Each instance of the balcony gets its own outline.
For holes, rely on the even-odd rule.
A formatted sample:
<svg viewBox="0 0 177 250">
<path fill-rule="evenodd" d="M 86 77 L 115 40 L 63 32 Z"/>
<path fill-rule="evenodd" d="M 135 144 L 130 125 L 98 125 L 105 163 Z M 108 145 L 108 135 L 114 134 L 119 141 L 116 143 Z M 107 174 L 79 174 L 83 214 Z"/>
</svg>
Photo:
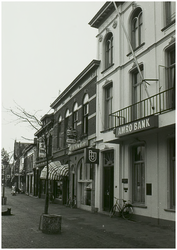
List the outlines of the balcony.
<svg viewBox="0 0 177 250">
<path fill-rule="evenodd" d="M 141 101 L 124 108 L 115 112 L 110 115 L 113 116 L 115 126 L 113 127 L 119 127 L 119 126 L 133 122 L 142 118 L 145 118 L 150 116 L 153 115 L 161 114 L 175 109 L 175 90 L 176 89 L 173 88 L 166 90 L 150 97 Z"/>
</svg>

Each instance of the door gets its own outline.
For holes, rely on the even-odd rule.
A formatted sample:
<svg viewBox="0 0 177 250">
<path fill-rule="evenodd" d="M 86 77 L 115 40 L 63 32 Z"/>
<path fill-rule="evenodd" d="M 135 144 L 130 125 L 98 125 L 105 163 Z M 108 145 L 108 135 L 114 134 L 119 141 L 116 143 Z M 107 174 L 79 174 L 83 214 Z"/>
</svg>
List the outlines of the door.
<svg viewBox="0 0 177 250">
<path fill-rule="evenodd" d="M 108 213 L 111 209 L 113 205 L 113 181 L 114 183 L 113 176 L 113 166 L 109 167 L 104 167 L 104 196 L 103 200 L 104 198 L 103 204 L 104 208 L 103 206 L 104 211 L 108 211 Z"/>
</svg>

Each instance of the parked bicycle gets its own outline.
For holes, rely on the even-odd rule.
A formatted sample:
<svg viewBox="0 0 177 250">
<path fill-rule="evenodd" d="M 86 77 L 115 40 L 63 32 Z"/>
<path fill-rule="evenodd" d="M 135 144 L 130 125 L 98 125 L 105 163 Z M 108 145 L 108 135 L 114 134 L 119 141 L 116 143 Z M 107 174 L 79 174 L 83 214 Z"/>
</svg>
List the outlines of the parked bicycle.
<svg viewBox="0 0 177 250">
<path fill-rule="evenodd" d="M 129 203 L 130 202 L 123 199 L 119 199 L 115 197 L 114 198 L 116 199 L 116 203 L 115 203 L 110 211 L 110 217 L 113 217 L 117 213 L 125 219 L 131 219 L 131 218 L 133 214 L 133 206 Z M 120 202 L 121 201 L 123 202 Z M 122 203 L 124 204 L 121 204 Z"/>
<path fill-rule="evenodd" d="M 77 207 L 76 198 L 76 197 L 75 195 L 73 199 L 71 199 L 71 197 L 67 200 L 66 207 L 75 208 Z"/>
</svg>

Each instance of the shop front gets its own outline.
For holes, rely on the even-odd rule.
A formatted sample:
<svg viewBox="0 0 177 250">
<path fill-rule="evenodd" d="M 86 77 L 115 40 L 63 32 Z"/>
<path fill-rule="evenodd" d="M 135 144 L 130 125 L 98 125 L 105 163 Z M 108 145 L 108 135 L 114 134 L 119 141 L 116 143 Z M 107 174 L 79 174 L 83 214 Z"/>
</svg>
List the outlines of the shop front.
<svg viewBox="0 0 177 250">
<path fill-rule="evenodd" d="M 55 202 L 62 204 L 66 204 L 67 200 L 68 187 L 69 183 L 68 177 L 69 173 L 69 168 L 68 164 L 63 165 L 62 166 L 60 161 L 53 161 L 55 162 L 51 162 L 48 164 L 48 171 L 49 191 L 49 199 L 51 200 L 55 200 Z M 46 190 L 47 167 L 47 166 L 45 166 L 42 170 L 40 175 L 41 189 L 41 193 L 45 194 Z"/>
</svg>

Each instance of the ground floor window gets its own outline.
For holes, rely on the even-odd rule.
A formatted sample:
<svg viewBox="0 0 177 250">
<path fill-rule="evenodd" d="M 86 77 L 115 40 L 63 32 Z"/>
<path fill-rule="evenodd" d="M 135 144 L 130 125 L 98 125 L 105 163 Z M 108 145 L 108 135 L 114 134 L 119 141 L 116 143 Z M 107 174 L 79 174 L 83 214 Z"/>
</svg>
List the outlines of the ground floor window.
<svg viewBox="0 0 177 250">
<path fill-rule="evenodd" d="M 175 187 L 176 183 L 175 174 L 176 170 L 175 172 L 175 138 L 173 138 L 169 140 L 169 169 L 170 175 L 169 173 L 170 181 L 169 179 L 170 191 L 170 207 L 171 209 L 175 209 Z"/>
<path fill-rule="evenodd" d="M 133 169 L 132 175 L 133 177 L 132 184 L 133 182 L 133 203 L 144 204 L 145 202 L 145 147 L 142 145 L 137 146 L 133 147 L 132 151 L 133 167 L 132 165 Z"/>
<path fill-rule="evenodd" d="M 80 200 L 82 205 L 86 205 L 91 206 L 91 198 L 92 186 L 92 182 L 82 182 L 84 183 L 80 183 Z"/>
</svg>

